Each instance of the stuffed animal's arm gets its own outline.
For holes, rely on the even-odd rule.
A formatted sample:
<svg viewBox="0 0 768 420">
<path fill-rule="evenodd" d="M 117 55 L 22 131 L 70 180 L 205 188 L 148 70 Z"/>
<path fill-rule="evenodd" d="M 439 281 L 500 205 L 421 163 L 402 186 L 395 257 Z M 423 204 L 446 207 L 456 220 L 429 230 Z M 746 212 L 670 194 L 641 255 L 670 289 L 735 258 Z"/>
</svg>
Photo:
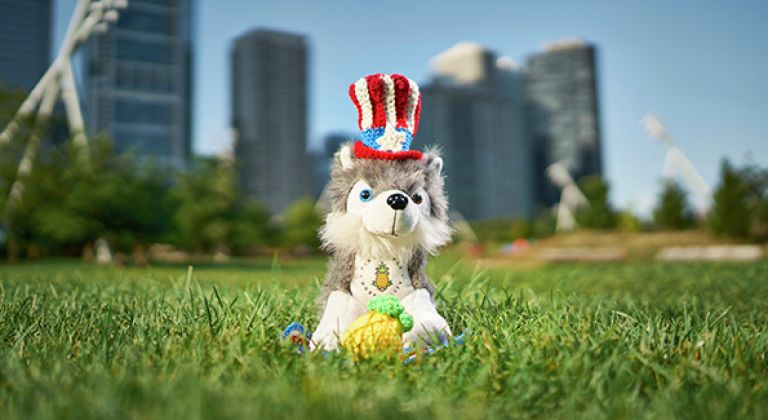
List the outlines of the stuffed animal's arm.
<svg viewBox="0 0 768 420">
<path fill-rule="evenodd" d="M 427 290 L 431 296 L 434 292 L 434 288 L 432 284 L 425 274 L 424 270 L 426 266 L 427 257 L 424 251 L 417 251 L 412 257 L 408 267 L 409 274 L 413 287 L 417 289 L 422 288 Z"/>
<path fill-rule="evenodd" d="M 330 293 L 325 308 L 318 326 L 312 337 L 310 345 L 311 349 L 319 348 L 330 351 L 338 348 L 342 336 L 350 324 L 356 319 L 367 311 L 366 307 L 349 293 L 337 290 Z"/>
<path fill-rule="evenodd" d="M 412 329 L 404 335 L 404 342 L 407 344 L 415 344 L 418 340 L 423 340 L 429 343 L 431 337 L 438 334 L 442 336 L 448 336 L 452 335 L 450 328 L 444 318 L 438 313 L 429 291 L 425 288 L 417 288 L 403 298 L 401 302 L 404 307 L 406 312 L 412 316 L 414 320 Z"/>
</svg>

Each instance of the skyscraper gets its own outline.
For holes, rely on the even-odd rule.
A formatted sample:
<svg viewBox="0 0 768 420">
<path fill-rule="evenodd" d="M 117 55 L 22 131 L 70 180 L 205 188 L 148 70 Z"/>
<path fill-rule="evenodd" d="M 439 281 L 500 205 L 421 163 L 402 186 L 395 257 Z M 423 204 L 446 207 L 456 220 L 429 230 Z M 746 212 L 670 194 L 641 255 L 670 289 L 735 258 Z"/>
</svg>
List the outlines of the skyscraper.
<svg viewBox="0 0 768 420">
<path fill-rule="evenodd" d="M 600 175 L 602 171 L 596 66 L 595 61 L 595 47 L 580 41 L 564 41 L 548 45 L 543 51 L 531 56 L 528 61 L 525 85 L 528 127 L 535 158 L 538 202 L 544 205 L 552 205 L 559 200 L 559 192 L 544 174 L 550 163 L 562 162 L 575 180 L 588 175 Z"/>
<path fill-rule="evenodd" d="M 192 65 L 194 0 L 130 0 L 128 8 L 120 13 L 118 22 L 105 33 L 93 36 L 85 46 L 85 76 L 86 92 L 84 96 L 89 134 L 104 132 L 111 137 L 120 151 L 132 151 L 141 157 L 150 157 L 162 164 L 180 167 L 185 165 L 191 153 Z"/>
<path fill-rule="evenodd" d="M 50 63 L 52 26 L 51 0 L 0 0 L 0 83 L 9 88 L 20 88 L 30 91 L 48 68 Z"/>
<path fill-rule="evenodd" d="M 307 42 L 304 36 L 264 29 L 257 29 L 244 34 L 235 40 L 231 51 L 232 87 L 232 123 L 238 133 L 236 151 L 239 186 L 248 194 L 259 200 L 273 212 L 282 212 L 290 203 L 299 198 L 312 195 L 312 163 L 306 150 L 307 136 Z"/>
<path fill-rule="evenodd" d="M 312 157 L 314 170 L 314 177 L 313 190 L 315 196 L 319 196 L 327 184 L 330 178 L 331 167 L 335 153 L 339 150 L 342 144 L 354 141 L 356 137 L 354 133 L 337 132 L 333 132 L 327 134 L 323 139 L 322 149 L 314 153 Z"/>
<path fill-rule="evenodd" d="M 452 207 L 469 220 L 504 218 L 520 218 L 532 216 L 534 205 L 528 142 L 525 135 L 522 93 L 522 77 L 514 62 L 507 58 L 497 58 L 493 52 L 473 43 L 460 43 L 433 58 L 434 80 L 422 88 L 422 112 L 417 141 L 440 146 L 443 150 L 446 184 Z"/>
</svg>

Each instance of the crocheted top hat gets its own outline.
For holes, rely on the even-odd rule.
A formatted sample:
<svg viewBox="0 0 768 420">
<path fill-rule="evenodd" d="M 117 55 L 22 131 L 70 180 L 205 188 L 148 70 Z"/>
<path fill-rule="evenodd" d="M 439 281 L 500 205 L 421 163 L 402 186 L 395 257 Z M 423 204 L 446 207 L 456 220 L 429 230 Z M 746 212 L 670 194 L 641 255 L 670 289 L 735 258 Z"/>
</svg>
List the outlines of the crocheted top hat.
<svg viewBox="0 0 768 420">
<path fill-rule="evenodd" d="M 409 159 L 421 159 L 422 153 L 416 150 L 409 150 L 413 137 L 417 132 L 421 108 L 421 94 L 416 83 L 404 76 L 397 74 L 374 74 L 362 78 L 350 85 L 349 94 L 358 111 L 358 125 L 361 131 L 361 139 L 355 143 L 354 150 L 356 157 L 364 159 L 402 160 Z"/>
</svg>

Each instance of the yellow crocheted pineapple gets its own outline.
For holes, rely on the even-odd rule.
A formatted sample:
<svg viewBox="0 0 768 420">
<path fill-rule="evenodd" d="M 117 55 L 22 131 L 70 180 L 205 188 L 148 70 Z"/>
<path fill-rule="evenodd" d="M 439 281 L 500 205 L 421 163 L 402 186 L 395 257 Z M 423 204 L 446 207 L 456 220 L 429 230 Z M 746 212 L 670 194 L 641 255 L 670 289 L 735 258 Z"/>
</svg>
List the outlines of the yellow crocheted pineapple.
<svg viewBox="0 0 768 420">
<path fill-rule="evenodd" d="M 368 304 L 369 312 L 361 316 L 352 323 L 342 337 L 342 346 L 351 352 L 356 360 L 368 358 L 377 353 L 393 353 L 402 350 L 402 339 L 403 333 L 409 331 L 413 326 L 413 318 L 405 312 L 403 307 L 395 296 L 383 295 L 371 299 Z"/>
<path fill-rule="evenodd" d="M 376 269 L 376 276 L 374 282 L 374 286 L 378 288 L 382 292 L 388 288 L 392 283 L 389 277 L 389 268 L 382 262 Z"/>
</svg>

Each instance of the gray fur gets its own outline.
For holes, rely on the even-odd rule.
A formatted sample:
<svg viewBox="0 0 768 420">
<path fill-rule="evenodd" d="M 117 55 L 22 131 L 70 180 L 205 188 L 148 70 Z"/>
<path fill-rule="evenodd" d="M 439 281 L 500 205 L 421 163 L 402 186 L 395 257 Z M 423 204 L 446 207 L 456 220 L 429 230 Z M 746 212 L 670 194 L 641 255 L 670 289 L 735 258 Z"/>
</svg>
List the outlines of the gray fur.
<svg viewBox="0 0 768 420">
<path fill-rule="evenodd" d="M 439 157 L 439 151 L 435 148 L 425 150 L 422 160 L 386 160 L 358 159 L 352 154 L 353 167 L 349 169 L 343 168 L 338 153 L 334 160 L 328 189 L 331 207 L 333 212 L 345 212 L 347 197 L 356 182 L 361 179 L 367 180 L 375 194 L 390 189 L 398 189 L 410 194 L 421 186 L 427 193 L 431 203 L 431 216 L 441 222 L 448 224 L 448 200 L 444 188 L 444 180 L 440 170 L 433 165 L 434 160 Z M 331 254 L 323 288 L 317 300 L 321 316 L 325 309 L 327 299 L 331 292 L 338 290 L 350 293 L 350 285 L 354 270 L 354 254 L 325 245 L 325 250 Z M 425 288 L 432 294 L 435 288 L 425 274 L 425 269 L 429 255 L 424 249 L 418 249 L 411 258 L 408 269 L 414 288 Z"/>
<path fill-rule="evenodd" d="M 322 317 L 328 297 L 333 291 L 340 290 L 351 294 L 350 286 L 354 271 L 354 254 L 338 252 L 330 255 L 328 263 L 328 269 L 325 278 L 324 285 L 321 290 L 321 292 L 316 301 L 319 308 L 319 317 Z"/>
<path fill-rule="evenodd" d="M 388 160 L 359 159 L 353 156 L 354 165 L 352 169 L 344 169 L 341 164 L 340 158 L 336 156 L 332 167 L 329 188 L 329 194 L 332 211 L 345 211 L 347 195 L 358 180 L 363 179 L 369 182 L 375 193 L 390 189 L 397 189 L 410 193 L 419 186 L 425 189 L 432 202 L 432 216 L 447 223 L 448 218 L 447 214 L 448 202 L 444 189 L 444 181 L 442 175 L 437 171 L 430 167 L 433 160 L 439 157 L 438 149 L 433 148 L 425 151 L 421 160 Z"/>
<path fill-rule="evenodd" d="M 434 291 L 434 287 L 428 277 L 426 276 L 425 271 L 428 259 L 428 254 L 422 250 L 417 250 L 413 256 L 408 266 L 408 271 L 414 288 L 426 288 L 432 296 Z"/>
</svg>

